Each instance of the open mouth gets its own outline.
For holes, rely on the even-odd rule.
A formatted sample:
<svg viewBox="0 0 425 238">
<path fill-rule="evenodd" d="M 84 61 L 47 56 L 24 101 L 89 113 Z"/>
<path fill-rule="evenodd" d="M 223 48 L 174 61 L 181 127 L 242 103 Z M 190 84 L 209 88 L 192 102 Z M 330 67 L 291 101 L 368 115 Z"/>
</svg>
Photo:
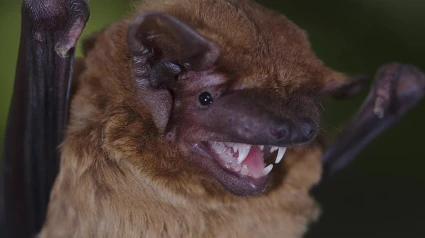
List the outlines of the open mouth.
<svg viewBox="0 0 425 238">
<path fill-rule="evenodd" d="M 202 151 L 206 152 L 209 159 L 200 160 L 201 163 L 210 171 L 217 181 L 229 191 L 236 195 L 246 196 L 247 195 L 255 195 L 264 191 L 268 183 L 268 175 L 272 170 L 274 165 L 281 162 L 286 151 L 286 147 L 281 147 L 262 145 L 252 145 L 239 143 L 221 142 L 210 141 L 208 142 L 203 142 Z"/>
<path fill-rule="evenodd" d="M 281 147 L 258 145 L 252 145 L 236 143 L 222 142 L 209 142 L 209 148 L 213 153 L 215 158 L 223 168 L 240 176 L 245 176 L 257 179 L 267 175 L 273 170 L 273 163 L 278 164 L 282 159 L 286 151 L 286 147 Z M 277 150 L 277 155 L 273 161 L 272 159 L 272 154 Z"/>
</svg>

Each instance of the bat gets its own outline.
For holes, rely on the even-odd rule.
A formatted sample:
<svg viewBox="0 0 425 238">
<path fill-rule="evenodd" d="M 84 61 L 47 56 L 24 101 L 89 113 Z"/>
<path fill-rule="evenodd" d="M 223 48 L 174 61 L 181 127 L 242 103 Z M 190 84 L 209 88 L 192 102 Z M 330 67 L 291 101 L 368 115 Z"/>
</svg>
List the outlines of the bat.
<svg viewBox="0 0 425 238">
<path fill-rule="evenodd" d="M 412 65 L 396 63 L 385 65 L 378 70 L 372 89 L 358 113 L 335 142 L 328 149 L 319 141 L 322 118 L 321 102 L 325 97 L 342 98 L 352 96 L 364 87 L 365 79 L 352 78 L 326 67 L 312 52 L 304 31 L 282 15 L 246 0 L 195 0 L 145 1 L 130 15 L 95 34 L 83 42 L 84 58 L 73 61 L 74 46 L 89 16 L 88 4 L 82 0 L 24 0 L 22 11 L 22 32 L 17 72 L 6 137 L 1 218 L 5 237 L 28 237 L 39 233 L 39 237 L 161 237 L 238 236 L 302 237 L 311 222 L 318 220 L 320 209 L 312 194 L 337 172 L 349 164 L 360 150 L 381 132 L 391 126 L 422 98 L 425 90 L 424 74 Z"/>
</svg>

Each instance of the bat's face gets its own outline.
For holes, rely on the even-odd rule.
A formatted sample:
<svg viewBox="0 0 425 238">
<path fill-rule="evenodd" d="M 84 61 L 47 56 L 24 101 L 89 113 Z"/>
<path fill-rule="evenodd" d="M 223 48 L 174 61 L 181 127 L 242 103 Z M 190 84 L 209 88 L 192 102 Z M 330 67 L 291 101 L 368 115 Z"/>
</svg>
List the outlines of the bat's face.
<svg viewBox="0 0 425 238">
<path fill-rule="evenodd" d="M 259 9 L 252 19 L 237 19 L 231 9 L 221 15 L 230 19 L 224 22 L 219 20 L 220 16 L 214 14 L 213 19 L 190 20 L 186 14 L 173 13 L 174 17 L 163 13 L 146 13 L 139 15 L 125 27 L 128 47 L 131 53 L 133 62 L 131 80 L 136 97 L 126 96 L 131 103 L 139 102 L 142 108 L 140 113 L 144 119 L 148 112 L 158 130 L 160 139 L 170 146 L 162 149 L 172 151 L 173 158 L 164 158 L 169 161 L 173 161 L 174 170 L 186 170 L 188 163 L 196 167 L 203 175 L 217 182 L 228 191 L 237 195 L 253 195 L 264 191 L 268 183 L 268 177 L 273 176 L 272 168 L 282 160 L 286 151 L 292 147 L 307 144 L 315 138 L 318 132 L 321 108 L 319 98 L 330 72 L 312 53 L 304 32 L 288 20 L 274 13 L 255 5 Z M 118 76 L 127 69 L 129 63 L 125 63 L 122 69 L 112 71 Z M 245 11 L 251 11 L 250 4 Z M 111 38 L 116 33 L 108 33 Z M 144 161 L 151 165 L 153 161 Z"/>
<path fill-rule="evenodd" d="M 267 76 L 251 75 L 234 75 L 223 73 L 217 69 L 208 71 L 183 73 L 177 79 L 176 86 L 172 93 L 175 102 L 169 123 L 170 127 L 169 137 L 175 145 L 180 147 L 186 158 L 208 171 L 210 175 L 227 189 L 233 193 L 241 195 L 251 195 L 263 191 L 267 183 L 267 178 L 275 163 L 280 163 L 288 147 L 311 142 L 318 132 L 320 107 L 317 99 L 318 91 L 293 90 L 286 92 L 283 79 L 278 79 Z"/>
</svg>

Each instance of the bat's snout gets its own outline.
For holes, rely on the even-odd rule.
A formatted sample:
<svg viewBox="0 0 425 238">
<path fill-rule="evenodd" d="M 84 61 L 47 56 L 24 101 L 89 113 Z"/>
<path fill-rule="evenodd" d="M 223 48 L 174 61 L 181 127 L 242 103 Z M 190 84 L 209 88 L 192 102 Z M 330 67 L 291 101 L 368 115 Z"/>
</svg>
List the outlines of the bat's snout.
<svg viewBox="0 0 425 238">
<path fill-rule="evenodd" d="M 266 102 L 265 98 L 259 99 L 258 94 L 252 95 L 248 93 L 237 92 L 226 96 L 216 101 L 211 107 L 205 118 L 211 130 L 222 135 L 224 139 L 250 144 L 285 146 L 303 143 L 310 141 L 314 138 L 317 133 L 318 127 L 318 122 L 316 122 L 314 114 L 310 117 L 304 113 L 297 114 L 297 112 L 293 113 L 292 110 L 286 110 L 283 104 L 279 103 L 275 103 L 277 100 Z"/>
</svg>

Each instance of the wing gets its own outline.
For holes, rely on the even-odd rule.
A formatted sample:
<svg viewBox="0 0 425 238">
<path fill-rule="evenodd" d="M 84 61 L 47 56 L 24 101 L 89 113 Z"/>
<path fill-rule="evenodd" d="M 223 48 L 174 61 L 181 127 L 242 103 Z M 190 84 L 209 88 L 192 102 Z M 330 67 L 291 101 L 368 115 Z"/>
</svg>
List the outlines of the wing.
<svg viewBox="0 0 425 238">
<path fill-rule="evenodd" d="M 322 180 L 319 186 L 329 180 L 332 176 L 352 162 L 357 154 L 378 135 L 393 125 L 421 100 L 425 93 L 425 75 L 417 68 L 411 65 L 394 63 L 383 66 L 378 70 L 370 92 L 359 111 L 355 117 L 339 136 L 336 141 L 326 152 L 323 159 L 324 170 Z M 314 190 L 318 189 L 315 186 Z"/>
<path fill-rule="evenodd" d="M 69 93 L 73 68 L 74 47 L 88 19 L 89 11 L 86 0 L 24 0 L 22 7 L 21 36 L 14 88 L 6 132 L 2 180 L 2 202 L 0 206 L 2 237 L 32 237 L 38 233 L 44 221 L 51 189 L 58 170 L 60 154 L 57 148 L 63 139 L 68 109 Z"/>
</svg>

